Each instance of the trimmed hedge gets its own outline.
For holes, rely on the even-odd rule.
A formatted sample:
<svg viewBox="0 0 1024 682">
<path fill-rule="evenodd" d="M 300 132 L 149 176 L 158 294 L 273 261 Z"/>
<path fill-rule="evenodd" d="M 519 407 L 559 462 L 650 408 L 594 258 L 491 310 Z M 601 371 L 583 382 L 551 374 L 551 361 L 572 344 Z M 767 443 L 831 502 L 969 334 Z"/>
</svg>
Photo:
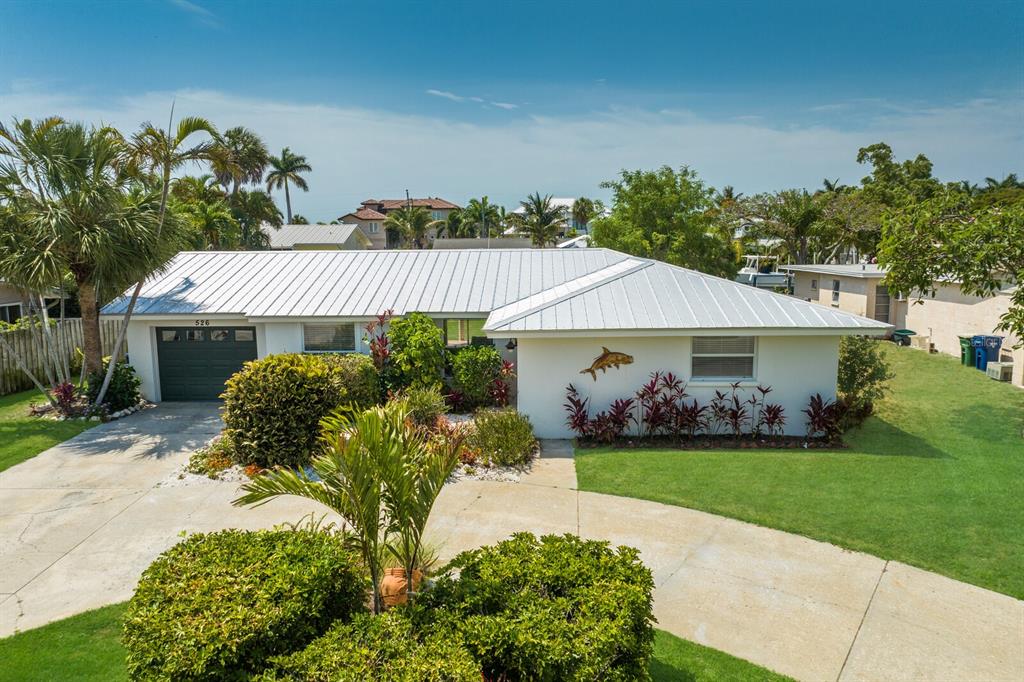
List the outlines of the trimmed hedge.
<svg viewBox="0 0 1024 682">
<path fill-rule="evenodd" d="M 428 316 L 419 312 L 413 312 L 402 317 L 394 319 L 390 322 L 388 333 L 391 345 L 391 358 L 398 374 L 397 382 L 400 387 L 428 387 L 441 385 L 444 368 L 445 352 L 444 336 L 440 327 Z"/>
<path fill-rule="evenodd" d="M 308 462 L 316 447 L 320 420 L 341 406 L 370 407 L 379 400 L 378 376 L 369 358 L 361 355 L 341 356 L 329 355 L 279 354 L 246 363 L 243 368 L 229 379 L 223 396 L 225 431 L 234 445 L 233 453 L 237 463 L 268 468 L 276 465 L 299 466 Z"/>
<path fill-rule="evenodd" d="M 481 682 L 481 668 L 457 640 L 446 633 L 433 633 L 421 639 L 402 610 L 394 610 L 379 616 L 359 615 L 350 623 L 339 623 L 301 652 L 273 659 L 271 668 L 258 679 L 265 682 L 272 680 L 355 682 L 370 680 L 378 682 Z"/>
<path fill-rule="evenodd" d="M 476 407 L 495 404 L 492 395 L 493 384 L 500 376 L 502 365 L 501 354 L 492 346 L 467 346 L 455 352 L 451 358 L 453 385 L 455 389 L 461 392 L 470 407 Z"/>
<path fill-rule="evenodd" d="M 265 668 L 270 657 L 297 651 L 327 630 L 333 622 L 365 608 L 367 584 L 355 557 L 345 549 L 341 536 L 305 531 L 226 531 L 191 536 L 162 554 L 143 574 L 125 613 L 124 632 L 128 672 L 132 680 L 209 680 L 242 679 Z"/>
<path fill-rule="evenodd" d="M 513 409 L 481 409 L 474 414 L 474 428 L 466 442 L 469 447 L 480 452 L 480 456 L 488 465 L 505 466 L 520 466 L 526 464 L 536 455 L 537 443 L 530 420 Z"/>
<path fill-rule="evenodd" d="M 647 665 L 653 649 L 652 575 L 639 559 L 639 551 L 628 547 L 611 548 L 607 542 L 589 541 L 570 535 L 537 537 L 522 532 L 497 545 L 461 553 L 449 564 L 448 571 L 418 601 L 415 614 L 423 623 L 456 634 L 481 667 L 486 679 L 533 680 L 629 680 L 648 679 Z"/>
</svg>

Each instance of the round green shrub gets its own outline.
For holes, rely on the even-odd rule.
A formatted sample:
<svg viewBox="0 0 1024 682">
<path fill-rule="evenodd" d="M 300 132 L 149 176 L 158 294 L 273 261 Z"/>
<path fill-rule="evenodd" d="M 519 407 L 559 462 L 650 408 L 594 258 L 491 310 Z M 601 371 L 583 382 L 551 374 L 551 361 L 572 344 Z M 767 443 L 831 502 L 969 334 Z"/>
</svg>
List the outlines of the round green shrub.
<svg viewBox="0 0 1024 682">
<path fill-rule="evenodd" d="M 233 443 L 233 454 L 239 464 L 266 467 L 278 465 L 294 467 L 307 463 L 316 448 L 320 420 L 340 407 L 351 405 L 357 408 L 369 407 L 376 402 L 378 394 L 376 372 L 368 358 L 352 356 L 278 354 L 249 362 L 227 381 L 223 396 L 225 432 Z"/>
<path fill-rule="evenodd" d="M 647 668 L 653 645 L 652 575 L 639 559 L 639 551 L 628 547 L 611 548 L 607 542 L 584 540 L 573 535 L 536 537 L 522 532 L 499 544 L 459 554 L 416 605 L 415 618 L 456 635 L 482 668 L 485 679 L 534 680 L 626 680 L 647 679 Z"/>
<path fill-rule="evenodd" d="M 504 466 L 520 466 L 526 464 L 536 455 L 537 443 L 530 420 L 513 409 L 485 409 L 476 411 L 474 418 L 474 427 L 467 440 L 467 445 L 474 450 L 479 450 L 481 458 L 489 465 Z"/>
<path fill-rule="evenodd" d="M 116 412 L 137 405 L 141 399 L 139 388 L 141 381 L 131 366 L 123 362 L 117 362 L 104 401 L 109 411 Z M 94 403 L 98 395 L 105 377 L 106 372 L 109 366 L 110 358 L 106 356 L 103 363 L 103 371 L 91 374 L 87 377 L 86 388 L 86 395 L 90 403 Z"/>
<path fill-rule="evenodd" d="M 345 549 L 342 536 L 308 531 L 226 531 L 191 536 L 161 555 L 143 574 L 126 610 L 123 641 L 126 648 L 129 677 L 134 680 L 209 680 L 242 679 L 265 668 L 268 657 L 295 652 L 326 631 L 336 619 L 347 618 L 364 607 L 368 585 L 354 556 Z"/>
<path fill-rule="evenodd" d="M 393 399 L 405 401 L 409 411 L 409 416 L 413 422 L 420 426 L 431 427 L 436 423 L 438 418 L 447 413 L 448 408 L 443 395 L 438 385 L 424 388 L 411 387 L 400 392 Z"/>
<path fill-rule="evenodd" d="M 454 387 L 461 392 L 470 407 L 493 405 L 491 390 L 495 380 L 499 378 L 502 366 L 501 354 L 492 346 L 467 346 L 454 353 L 451 362 Z"/>
<path fill-rule="evenodd" d="M 413 312 L 403 317 L 394 319 L 390 323 L 388 334 L 391 345 L 391 359 L 398 372 L 398 384 L 403 387 L 409 386 L 416 387 L 440 386 L 444 368 L 444 338 L 442 330 L 433 320 L 423 313 Z"/>
<path fill-rule="evenodd" d="M 446 633 L 415 628 L 402 610 L 394 610 L 379 616 L 357 615 L 351 623 L 339 623 L 299 653 L 273 658 L 271 668 L 258 679 L 265 682 L 272 680 L 360 682 L 368 680 L 379 682 L 481 682 L 480 667 L 458 639 Z"/>
</svg>

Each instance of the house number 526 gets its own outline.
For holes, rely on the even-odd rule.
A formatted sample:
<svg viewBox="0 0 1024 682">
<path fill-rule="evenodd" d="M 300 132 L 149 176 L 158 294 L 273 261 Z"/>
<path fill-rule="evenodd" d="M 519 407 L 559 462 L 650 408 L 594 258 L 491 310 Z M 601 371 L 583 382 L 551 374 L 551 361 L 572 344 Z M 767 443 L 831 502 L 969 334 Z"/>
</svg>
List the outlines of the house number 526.
<svg viewBox="0 0 1024 682">
<path fill-rule="evenodd" d="M 202 319 L 198 319 L 194 321 L 195 326 L 210 326 L 210 322 L 207 318 L 206 320 Z"/>
</svg>

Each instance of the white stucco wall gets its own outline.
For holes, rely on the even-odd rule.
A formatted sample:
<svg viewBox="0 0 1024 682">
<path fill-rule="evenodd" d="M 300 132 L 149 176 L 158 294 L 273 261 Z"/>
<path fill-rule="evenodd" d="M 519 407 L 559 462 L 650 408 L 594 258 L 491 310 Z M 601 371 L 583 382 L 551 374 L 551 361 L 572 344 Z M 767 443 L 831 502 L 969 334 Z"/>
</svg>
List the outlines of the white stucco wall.
<svg viewBox="0 0 1024 682">
<path fill-rule="evenodd" d="M 518 409 L 529 417 L 538 436 L 544 438 L 560 438 L 573 436 L 566 425 L 565 389 L 571 382 L 583 396 L 591 397 L 591 415 L 606 408 L 614 399 L 632 397 L 653 371 L 671 371 L 686 379 L 690 374 L 690 337 L 649 336 L 644 337 L 544 338 L 520 338 L 518 342 Z M 814 392 L 834 400 L 838 365 L 838 336 L 765 336 L 758 339 L 754 381 L 745 383 L 745 396 L 758 384 L 772 386 L 768 401 L 782 404 L 787 419 L 786 434 L 802 435 L 807 431 L 802 411 Z M 579 371 L 590 365 L 602 351 L 602 346 L 632 355 L 635 363 L 602 373 L 598 370 L 596 382 Z M 692 381 L 687 386 L 690 401 L 695 398 L 703 404 L 709 402 L 716 389 L 727 391 L 728 384 Z"/>
</svg>

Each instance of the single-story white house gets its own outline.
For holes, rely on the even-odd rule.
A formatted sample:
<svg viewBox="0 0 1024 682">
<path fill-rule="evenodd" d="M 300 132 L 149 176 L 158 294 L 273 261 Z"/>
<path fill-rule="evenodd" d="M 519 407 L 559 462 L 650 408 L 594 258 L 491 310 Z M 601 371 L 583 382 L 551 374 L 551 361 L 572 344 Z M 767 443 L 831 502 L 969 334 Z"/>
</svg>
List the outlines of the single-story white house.
<svg viewBox="0 0 1024 682">
<path fill-rule="evenodd" d="M 276 250 L 299 250 L 303 249 L 318 250 L 360 250 L 373 248 L 372 242 L 357 224 L 344 224 L 295 224 L 283 225 L 279 228 L 265 228 L 269 236 L 270 248 Z"/>
<path fill-rule="evenodd" d="M 152 401 L 216 399 L 226 378 L 247 360 L 282 352 L 367 352 L 362 326 L 380 312 L 391 308 L 397 316 L 416 311 L 431 315 L 446 331 L 449 342 L 468 342 L 472 336 L 487 336 L 517 364 L 517 408 L 531 419 L 539 437 L 569 437 L 563 406 L 566 387 L 571 383 L 592 400 L 592 410 L 604 410 L 614 399 L 631 397 L 654 370 L 671 371 L 689 382 L 688 394 L 704 403 L 736 381 L 749 391 L 759 384 L 773 386 L 772 400 L 785 406 L 788 434 L 805 433 L 802 411 L 812 393 L 835 397 L 839 338 L 843 335 L 883 335 L 892 328 L 887 324 L 671 265 L 602 248 L 581 249 L 220 252 L 184 252 L 145 283 L 128 334 L 129 359 L 141 378 L 143 395 Z M 632 363 L 584 374 L 604 349 L 632 356 Z M 128 300 L 122 297 L 103 308 L 104 316 L 122 315 Z"/>
</svg>

